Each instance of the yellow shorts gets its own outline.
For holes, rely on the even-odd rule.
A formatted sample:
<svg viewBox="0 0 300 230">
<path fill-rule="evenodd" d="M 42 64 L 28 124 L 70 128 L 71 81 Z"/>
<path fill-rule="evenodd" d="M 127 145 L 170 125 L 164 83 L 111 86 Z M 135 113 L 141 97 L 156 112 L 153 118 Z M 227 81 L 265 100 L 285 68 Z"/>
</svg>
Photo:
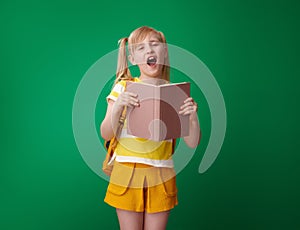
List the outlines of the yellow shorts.
<svg viewBox="0 0 300 230">
<path fill-rule="evenodd" d="M 173 168 L 166 168 L 154 167 L 143 164 L 135 163 L 120 163 L 115 161 L 107 191 L 104 201 L 113 207 L 129 211 L 153 213 L 165 211 L 172 209 L 176 205 L 178 204 L 175 172 Z"/>
</svg>

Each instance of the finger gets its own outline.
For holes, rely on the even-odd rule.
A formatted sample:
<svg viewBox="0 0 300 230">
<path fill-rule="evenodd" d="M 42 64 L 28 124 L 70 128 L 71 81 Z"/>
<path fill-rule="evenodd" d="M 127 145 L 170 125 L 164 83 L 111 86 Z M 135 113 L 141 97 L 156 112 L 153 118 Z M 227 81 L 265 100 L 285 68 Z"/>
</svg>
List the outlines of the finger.
<svg viewBox="0 0 300 230">
<path fill-rule="evenodd" d="M 133 101 L 136 103 L 140 102 L 139 101 L 137 97 L 138 97 L 138 95 L 134 93 L 128 92 L 124 92 L 123 98 L 126 98 L 126 100 Z"/>
<path fill-rule="evenodd" d="M 194 106 L 190 106 L 185 108 L 184 109 L 179 111 L 179 114 L 186 115 L 191 114 L 197 111 L 197 108 Z"/>
<path fill-rule="evenodd" d="M 120 94 L 118 98 L 120 98 L 120 100 L 128 100 L 130 98 L 137 98 L 137 94 L 136 94 L 129 92 L 124 92 Z"/>
<path fill-rule="evenodd" d="M 132 102 L 137 103 L 139 103 L 139 100 L 135 97 L 125 94 L 121 97 L 120 96 L 120 101 L 123 103 L 128 104 Z"/>
<path fill-rule="evenodd" d="M 130 96 L 136 98 L 137 98 L 138 95 L 134 93 L 130 92 L 123 92 Z"/>
<path fill-rule="evenodd" d="M 136 99 L 136 98 L 130 97 L 132 98 L 128 98 L 125 103 L 129 106 L 131 106 L 129 107 L 139 106 L 139 100 Z"/>
<path fill-rule="evenodd" d="M 139 100 L 135 97 L 130 97 L 129 100 L 135 102 L 135 103 L 139 103 Z"/>
<path fill-rule="evenodd" d="M 185 115 L 183 116 L 187 115 L 190 115 L 196 112 L 194 111 L 196 110 L 188 110 L 181 115 Z"/>
<path fill-rule="evenodd" d="M 131 108 L 132 108 L 138 105 L 138 104 L 134 102 L 130 102 L 126 105 Z"/>
<path fill-rule="evenodd" d="M 193 106 L 195 104 L 191 101 L 188 101 L 184 103 L 180 108 L 181 109 L 183 109 L 190 106 Z"/>
<path fill-rule="evenodd" d="M 130 104 L 135 107 L 138 107 L 139 105 L 139 103 L 134 101 L 130 101 Z"/>
<path fill-rule="evenodd" d="M 192 97 L 187 98 L 184 102 L 185 103 L 189 102 L 193 102 L 194 101 Z"/>
<path fill-rule="evenodd" d="M 186 114 L 189 110 L 188 106 L 187 108 L 185 108 L 179 111 L 179 114 L 183 115 L 187 115 Z"/>
</svg>

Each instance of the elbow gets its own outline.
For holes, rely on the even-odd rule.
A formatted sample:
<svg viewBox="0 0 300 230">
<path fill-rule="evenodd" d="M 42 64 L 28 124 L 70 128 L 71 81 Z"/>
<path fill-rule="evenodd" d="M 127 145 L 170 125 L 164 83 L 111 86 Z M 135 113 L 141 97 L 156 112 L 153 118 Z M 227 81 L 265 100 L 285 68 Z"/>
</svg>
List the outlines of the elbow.
<svg viewBox="0 0 300 230">
<path fill-rule="evenodd" d="M 112 139 L 113 136 L 109 134 L 109 131 L 108 133 L 107 129 L 103 123 L 100 125 L 100 134 L 103 139 L 107 141 Z"/>
<path fill-rule="evenodd" d="M 184 139 L 188 147 L 192 148 L 196 148 L 200 143 L 202 135 L 201 131 L 200 129 L 199 135 L 196 135 L 199 137 L 195 137 L 193 138 L 189 137 Z"/>
<path fill-rule="evenodd" d="M 190 138 L 184 138 L 184 140 L 186 144 L 189 148 L 196 148 L 198 146 L 199 142 L 199 141 L 188 139 Z"/>
<path fill-rule="evenodd" d="M 199 134 L 197 141 L 194 142 L 196 143 L 192 143 L 191 148 L 195 148 L 200 144 L 202 135 L 202 133 L 200 129 Z"/>
<path fill-rule="evenodd" d="M 196 148 L 198 146 L 199 142 L 197 143 L 187 143 L 188 147 L 191 148 Z"/>
</svg>

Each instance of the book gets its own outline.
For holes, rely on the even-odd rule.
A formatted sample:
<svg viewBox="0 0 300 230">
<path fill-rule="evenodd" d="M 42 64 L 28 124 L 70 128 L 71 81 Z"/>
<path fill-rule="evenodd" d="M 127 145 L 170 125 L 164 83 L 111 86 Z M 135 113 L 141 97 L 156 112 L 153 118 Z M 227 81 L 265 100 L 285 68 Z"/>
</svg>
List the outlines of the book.
<svg viewBox="0 0 300 230">
<path fill-rule="evenodd" d="M 126 116 L 127 122 L 127 133 L 138 137 L 155 141 L 159 141 L 181 137 L 189 135 L 189 115 L 184 116 L 178 113 L 185 100 L 190 96 L 190 83 L 188 82 L 175 83 L 158 85 L 150 84 L 142 82 L 127 82 L 126 90 L 137 94 L 140 104 L 138 107 L 130 108 L 128 107 Z"/>
</svg>

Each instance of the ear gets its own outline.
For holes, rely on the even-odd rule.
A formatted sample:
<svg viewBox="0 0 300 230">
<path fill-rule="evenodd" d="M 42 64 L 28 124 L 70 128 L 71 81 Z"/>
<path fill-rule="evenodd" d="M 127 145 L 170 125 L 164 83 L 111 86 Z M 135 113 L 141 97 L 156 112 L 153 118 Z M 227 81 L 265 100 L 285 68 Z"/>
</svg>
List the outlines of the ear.
<svg viewBox="0 0 300 230">
<path fill-rule="evenodd" d="M 135 60 L 134 62 L 134 57 L 132 55 L 128 55 L 128 59 L 131 63 L 132 65 L 136 65 Z"/>
</svg>

